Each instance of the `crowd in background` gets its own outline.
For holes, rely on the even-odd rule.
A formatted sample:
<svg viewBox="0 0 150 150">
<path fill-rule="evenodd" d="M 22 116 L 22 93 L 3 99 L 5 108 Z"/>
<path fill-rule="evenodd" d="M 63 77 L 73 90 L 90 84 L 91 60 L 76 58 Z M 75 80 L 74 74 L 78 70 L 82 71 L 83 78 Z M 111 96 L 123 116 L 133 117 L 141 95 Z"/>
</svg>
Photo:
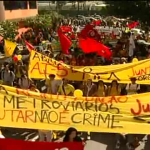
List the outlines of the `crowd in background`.
<svg viewBox="0 0 150 150">
<path fill-rule="evenodd" d="M 14 54 L 29 55 L 29 52 L 24 44 L 24 40 L 25 40 L 35 46 L 37 51 L 43 54 L 69 65 L 78 66 L 96 66 L 109 65 L 122 64 L 131 62 L 135 57 L 139 60 L 145 59 L 150 57 L 150 47 L 148 44 L 138 43 L 139 40 L 149 43 L 149 37 L 148 33 L 144 32 L 137 33 L 133 32 L 126 32 L 126 21 L 121 23 L 120 22 L 106 21 L 103 20 L 99 26 L 118 28 L 120 30 L 117 35 L 107 34 L 101 34 L 99 41 L 109 47 L 112 53 L 112 59 L 108 60 L 94 53 L 86 54 L 78 47 L 78 33 L 84 28 L 86 24 L 90 24 L 91 20 L 90 19 L 68 18 L 66 19 L 52 20 L 52 24 L 48 27 L 42 28 L 38 28 L 33 24 L 31 25 L 29 30 L 23 34 L 21 34 L 15 41 L 19 44 L 24 46 L 16 47 Z M 96 83 L 89 79 L 86 81 L 69 81 L 66 79 L 59 80 L 55 80 L 55 75 L 51 74 L 44 80 L 37 80 L 28 78 L 28 74 L 29 56 L 25 59 L 20 61 L 15 62 L 15 61 L 9 63 L 7 62 L 2 63 L 0 68 L 1 76 L 0 76 L 2 84 L 19 88 L 26 89 L 37 92 L 43 92 L 51 94 L 57 94 L 64 95 L 73 96 L 75 89 L 79 89 L 83 91 L 83 96 L 94 97 L 101 97 L 112 96 L 127 95 L 146 92 L 150 91 L 149 85 L 140 85 L 136 84 L 136 78 L 131 78 L 131 84 L 118 84 L 117 80 L 113 80 L 111 84 L 105 83 L 101 80 Z M 70 54 L 68 55 L 62 53 L 62 51 L 57 51 L 53 49 L 51 43 L 58 41 L 58 37 L 57 30 L 60 25 L 71 25 L 74 31 L 74 35 L 67 33 L 67 36 L 74 41 L 74 43 L 69 50 Z M 82 141 L 77 135 L 76 129 L 70 128 L 66 133 L 64 141 Z M 40 139 L 42 141 L 44 140 L 45 134 L 48 135 L 47 140 L 50 141 L 52 140 L 52 131 L 39 131 Z M 2 40 L 0 44 L 0 52 L 4 54 L 4 41 Z M 41 90 L 43 86 L 46 86 L 45 90 Z M 116 148 L 119 145 L 117 140 Z M 48 43 L 47 45 L 44 43 Z"/>
</svg>

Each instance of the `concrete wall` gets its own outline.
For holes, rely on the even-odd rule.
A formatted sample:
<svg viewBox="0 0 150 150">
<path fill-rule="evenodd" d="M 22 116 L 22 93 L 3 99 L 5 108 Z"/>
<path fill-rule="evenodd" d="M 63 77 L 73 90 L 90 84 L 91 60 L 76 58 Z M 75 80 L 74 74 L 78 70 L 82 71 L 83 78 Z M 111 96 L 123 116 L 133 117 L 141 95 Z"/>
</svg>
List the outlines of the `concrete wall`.
<svg viewBox="0 0 150 150">
<path fill-rule="evenodd" d="M 13 11 L 7 10 L 5 12 L 5 19 L 8 20 L 15 19 L 19 19 L 23 18 L 36 16 L 38 14 L 38 10 L 36 9 L 28 9 L 24 10 L 11 10 Z"/>
<path fill-rule="evenodd" d="M 3 1 L 0 1 L 0 21 L 4 21 L 5 19 L 5 11 L 3 3 Z"/>
<path fill-rule="evenodd" d="M 23 18 L 36 16 L 38 13 L 38 9 L 29 9 L 29 5 L 28 4 L 28 9 L 23 9 L 25 10 L 20 9 L 14 10 L 5 10 L 4 6 L 3 1 L 0 1 L 0 21 L 8 20 L 19 19 Z"/>
</svg>

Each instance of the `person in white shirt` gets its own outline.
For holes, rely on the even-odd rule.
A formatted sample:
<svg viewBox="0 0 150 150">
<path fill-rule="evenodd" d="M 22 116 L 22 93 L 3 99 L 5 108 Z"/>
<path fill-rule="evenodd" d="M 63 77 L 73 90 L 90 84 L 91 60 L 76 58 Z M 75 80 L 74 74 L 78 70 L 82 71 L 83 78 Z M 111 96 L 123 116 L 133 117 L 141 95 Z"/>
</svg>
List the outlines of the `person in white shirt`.
<svg viewBox="0 0 150 150">
<path fill-rule="evenodd" d="M 50 94 L 57 94 L 58 87 L 62 84 L 62 80 L 55 80 L 55 75 L 54 74 L 50 74 L 48 78 L 47 77 L 46 75 L 46 79 L 45 84 L 47 88 L 47 93 Z"/>
<path fill-rule="evenodd" d="M 128 95 L 135 94 L 137 94 L 138 90 L 140 90 L 140 85 L 136 83 L 136 78 L 132 77 L 131 79 L 130 77 L 131 83 L 129 84 L 127 84 L 126 89 Z"/>
<path fill-rule="evenodd" d="M 46 142 L 51 142 L 53 137 L 53 132 L 50 130 L 51 131 L 47 130 L 39 130 L 39 140 L 40 142 L 44 142 L 46 137 Z"/>
<path fill-rule="evenodd" d="M 18 81 L 19 87 L 23 89 L 29 89 L 30 86 L 32 82 L 27 76 L 28 75 L 22 75 L 20 79 Z"/>
<path fill-rule="evenodd" d="M 131 33 L 129 40 L 129 57 L 133 57 L 134 53 L 135 45 L 134 41 L 134 37 Z"/>
</svg>

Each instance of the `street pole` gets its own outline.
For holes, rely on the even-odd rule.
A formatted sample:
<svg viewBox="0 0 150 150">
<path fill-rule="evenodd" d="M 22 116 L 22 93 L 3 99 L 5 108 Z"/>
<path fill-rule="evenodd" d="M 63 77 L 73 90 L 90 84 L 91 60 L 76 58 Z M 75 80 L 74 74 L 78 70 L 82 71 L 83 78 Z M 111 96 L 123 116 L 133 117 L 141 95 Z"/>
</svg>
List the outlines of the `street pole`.
<svg viewBox="0 0 150 150">
<path fill-rule="evenodd" d="M 50 8 L 50 0 L 49 2 L 49 10 Z"/>
</svg>

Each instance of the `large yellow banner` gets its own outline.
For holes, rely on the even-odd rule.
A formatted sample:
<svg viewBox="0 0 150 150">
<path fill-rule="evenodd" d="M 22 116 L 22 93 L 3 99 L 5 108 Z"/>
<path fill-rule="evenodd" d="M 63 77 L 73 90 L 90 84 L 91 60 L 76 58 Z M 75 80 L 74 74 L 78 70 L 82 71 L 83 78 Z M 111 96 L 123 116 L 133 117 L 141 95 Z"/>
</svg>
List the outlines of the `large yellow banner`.
<svg viewBox="0 0 150 150">
<path fill-rule="evenodd" d="M 75 97 L 68 97 L 64 96 L 43 94 L 41 93 L 30 92 L 26 90 L 18 89 L 11 87 L 4 86 L 0 86 L 0 125 L 4 127 L 29 128 L 36 129 L 59 130 L 65 130 L 70 127 L 74 127 L 81 131 L 103 132 L 126 133 L 131 133 L 150 134 L 150 120 L 149 116 L 150 110 L 150 106 L 149 101 L 150 93 L 141 94 L 128 96 L 104 97 L 83 97 L 79 98 Z"/>
<path fill-rule="evenodd" d="M 137 83 L 144 84 L 150 84 L 150 59 L 148 59 L 137 62 L 132 63 L 115 65 L 103 66 L 70 66 L 65 64 L 61 64 L 57 61 L 32 50 L 30 58 L 29 72 L 28 73 L 30 78 L 45 78 L 45 75 L 51 74 L 55 74 L 56 75 L 56 79 L 66 78 L 70 80 L 81 81 L 86 80 L 90 78 L 94 81 L 102 80 L 106 82 L 111 82 L 112 80 L 116 80 L 120 83 L 129 83 L 131 77 L 136 77 L 137 81 Z"/>
</svg>

